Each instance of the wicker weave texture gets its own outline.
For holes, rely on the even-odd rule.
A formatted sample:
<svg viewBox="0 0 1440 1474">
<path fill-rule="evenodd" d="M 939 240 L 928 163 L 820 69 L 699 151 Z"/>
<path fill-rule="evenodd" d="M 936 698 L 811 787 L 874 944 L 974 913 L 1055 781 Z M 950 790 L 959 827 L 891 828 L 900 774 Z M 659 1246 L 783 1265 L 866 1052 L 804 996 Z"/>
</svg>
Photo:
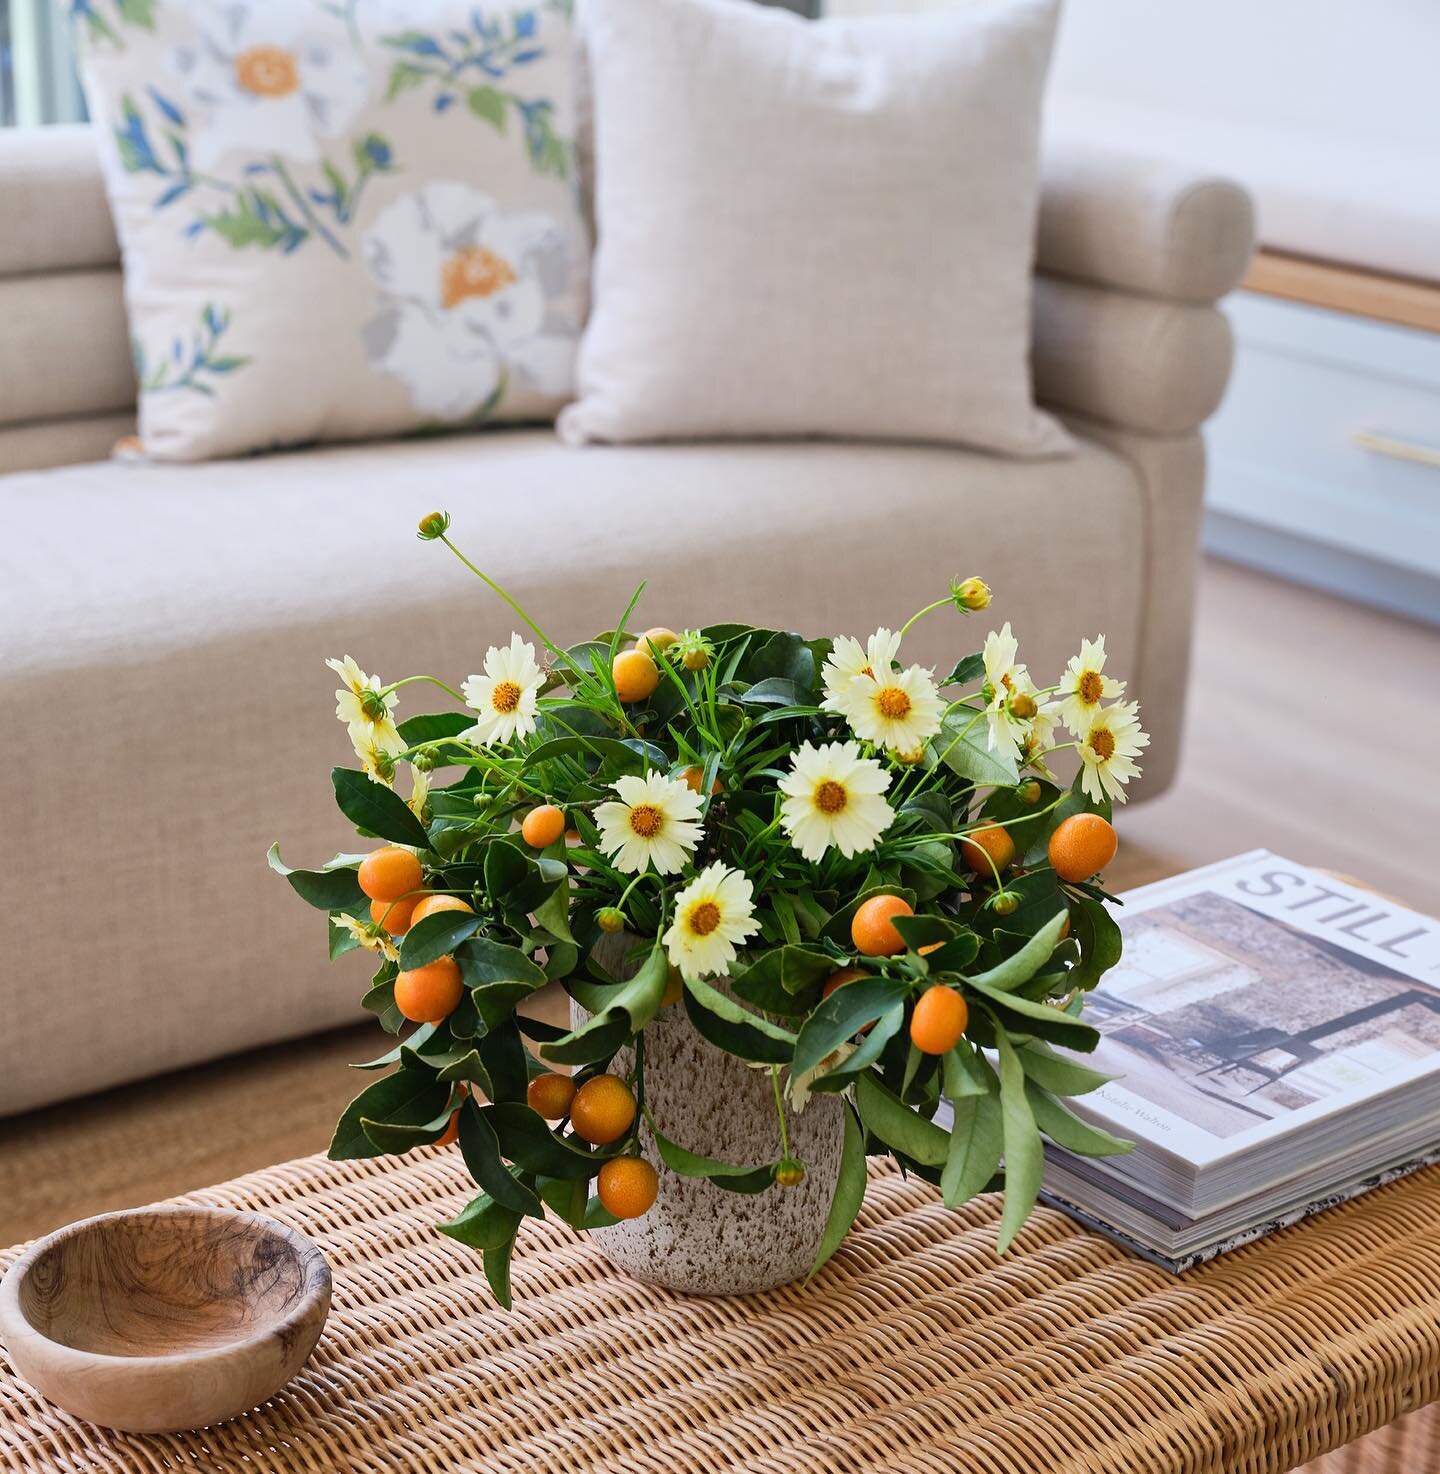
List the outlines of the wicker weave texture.
<svg viewBox="0 0 1440 1474">
<path fill-rule="evenodd" d="M 444 1470 L 684 1474 L 874 1471 L 920 1474 L 1279 1474 L 1440 1395 L 1440 1169 L 1430 1169 L 1175 1280 L 1048 1210 L 1037 1212 L 1006 1260 L 993 1254 L 997 1202 L 987 1197 L 951 1214 L 927 1186 L 873 1162 L 868 1198 L 854 1233 L 815 1283 L 737 1300 L 686 1299 L 624 1279 L 560 1223 L 526 1222 L 514 1266 L 515 1312 L 495 1307 L 474 1255 L 432 1232 L 473 1193 L 454 1150 L 422 1149 L 400 1163 L 300 1160 L 180 1200 L 259 1208 L 315 1237 L 335 1269 L 334 1311 L 311 1364 L 284 1392 L 253 1414 L 206 1431 L 157 1438 L 105 1433 L 66 1416 L 30 1392 L 0 1357 L 0 1468 L 13 1471 L 345 1471 Z M 1346 1464 L 1349 1454 L 1325 1460 L 1322 1474 L 1422 1474 L 1424 1464 Z"/>
</svg>

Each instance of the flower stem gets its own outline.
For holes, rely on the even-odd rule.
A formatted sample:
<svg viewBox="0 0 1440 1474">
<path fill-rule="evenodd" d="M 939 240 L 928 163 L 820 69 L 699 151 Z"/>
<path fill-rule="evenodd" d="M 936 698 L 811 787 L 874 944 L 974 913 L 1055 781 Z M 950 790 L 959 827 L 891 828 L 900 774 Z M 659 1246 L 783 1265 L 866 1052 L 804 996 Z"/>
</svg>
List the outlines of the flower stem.
<svg viewBox="0 0 1440 1474">
<path fill-rule="evenodd" d="M 899 632 L 900 639 L 924 616 L 940 608 L 953 603 L 953 598 L 947 596 L 921 609 L 909 619 Z"/>
<path fill-rule="evenodd" d="M 380 694 L 387 695 L 401 687 L 419 681 L 427 681 L 439 686 L 463 705 L 464 701 L 463 694 L 441 679 L 432 675 L 421 674 L 402 678 L 386 686 Z"/>
<path fill-rule="evenodd" d="M 779 1122 L 782 1159 L 789 1159 L 790 1149 L 787 1125 L 780 1084 L 780 1070 L 778 1065 L 772 1064 L 771 1069 L 773 1091 Z"/>
</svg>

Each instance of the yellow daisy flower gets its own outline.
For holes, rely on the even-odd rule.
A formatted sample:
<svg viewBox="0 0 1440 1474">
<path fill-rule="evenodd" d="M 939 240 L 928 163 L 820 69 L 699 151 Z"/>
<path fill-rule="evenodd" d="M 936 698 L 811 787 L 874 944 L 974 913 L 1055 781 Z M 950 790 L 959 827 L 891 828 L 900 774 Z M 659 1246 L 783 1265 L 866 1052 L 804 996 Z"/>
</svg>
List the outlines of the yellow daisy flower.
<svg viewBox="0 0 1440 1474">
<path fill-rule="evenodd" d="M 1079 742 L 1082 790 L 1096 803 L 1105 796 L 1122 803 L 1126 801 L 1124 786 L 1131 778 L 1139 775 L 1140 768 L 1133 760 L 1149 742 L 1149 736 L 1141 729 L 1138 719 L 1138 702 L 1122 703 L 1095 710 Z"/>
<path fill-rule="evenodd" d="M 1102 633 L 1094 641 L 1082 640 L 1080 653 L 1071 659 L 1057 689 L 1063 699 L 1060 706 L 1060 717 L 1071 734 L 1079 738 L 1087 731 L 1092 715 L 1103 701 L 1113 700 L 1124 694 L 1126 684 L 1103 675 L 1106 659 L 1105 638 Z"/>
</svg>

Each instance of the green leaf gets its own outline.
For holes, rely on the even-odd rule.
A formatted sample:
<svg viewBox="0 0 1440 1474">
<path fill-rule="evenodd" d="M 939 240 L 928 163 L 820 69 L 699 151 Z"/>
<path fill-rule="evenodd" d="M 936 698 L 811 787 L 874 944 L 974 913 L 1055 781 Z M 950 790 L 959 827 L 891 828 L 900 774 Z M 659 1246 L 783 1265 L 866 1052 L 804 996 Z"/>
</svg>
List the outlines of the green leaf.
<svg viewBox="0 0 1440 1474">
<path fill-rule="evenodd" d="M 477 1049 L 472 1049 L 441 1065 L 436 1078 L 446 1082 L 464 1081 L 478 1086 L 487 1097 L 493 1096 L 493 1086 Z"/>
<path fill-rule="evenodd" d="M 969 1040 L 963 1039 L 943 1057 L 943 1095 L 952 1103 L 963 1098 L 985 1094 L 993 1087 L 993 1075 L 988 1065 Z"/>
<path fill-rule="evenodd" d="M 1026 1097 L 1038 1129 L 1064 1149 L 1083 1156 L 1103 1156 L 1123 1154 L 1133 1149 L 1135 1143 L 1117 1137 L 1077 1117 L 1045 1090 L 1031 1081 L 1026 1083 Z"/>
<path fill-rule="evenodd" d="M 945 717 L 941 732 L 930 740 L 942 761 L 953 771 L 969 782 L 979 785 L 1013 785 L 1020 781 L 1013 751 L 989 750 L 987 726 L 983 720 L 970 727 L 974 712 L 961 711 Z"/>
<path fill-rule="evenodd" d="M 608 1058 L 615 1051 L 616 1024 L 623 1028 L 621 1040 L 637 1033 L 659 1012 L 666 986 L 668 967 L 665 951 L 657 939 L 644 963 L 630 980 L 606 990 L 603 1006 L 586 1022 L 561 1039 L 540 1047 L 540 1056 L 547 1061 L 574 1064 L 585 1064 Z"/>
<path fill-rule="evenodd" d="M 1003 1144 L 1003 1121 L 996 1081 L 991 1073 L 989 1087 L 985 1094 L 965 1096 L 954 1101 L 949 1149 L 941 1180 L 941 1190 L 947 1207 L 957 1207 L 985 1189 L 998 1170 Z"/>
<path fill-rule="evenodd" d="M 595 1176 L 603 1162 L 618 1153 L 614 1149 L 597 1152 L 558 1137 L 535 1111 L 517 1101 L 483 1107 L 482 1113 L 488 1117 L 498 1139 L 501 1151 L 524 1170 L 546 1176 L 565 1179 L 588 1178 Z"/>
<path fill-rule="evenodd" d="M 1081 948 L 1081 960 L 1068 972 L 1067 982 L 1070 986 L 1086 990 L 1092 989 L 1109 969 L 1119 962 L 1123 951 L 1123 940 L 1120 928 L 1103 903 L 1091 897 L 1083 897 L 1074 912 L 1074 933 Z"/>
<path fill-rule="evenodd" d="M 494 1088 L 487 1093 L 494 1102 L 516 1102 L 525 1100 L 529 1079 L 529 1056 L 513 1016 L 500 1025 L 492 1028 L 476 1044 L 482 1062 Z"/>
<path fill-rule="evenodd" d="M 476 932 L 482 923 L 482 918 L 474 914 L 443 909 L 426 916 L 412 926 L 401 942 L 400 965 L 403 970 L 419 968 L 453 953 L 458 945 Z"/>
<path fill-rule="evenodd" d="M 1077 1096 L 1095 1090 L 1113 1078 L 1060 1055 L 1038 1040 L 1033 1040 L 1017 1050 L 1027 1077 L 1043 1089 L 1062 1096 Z"/>
<path fill-rule="evenodd" d="M 512 1309 L 511 1266 L 515 1239 L 513 1235 L 509 1240 L 495 1247 L 482 1251 L 482 1261 L 485 1274 L 498 1303 L 506 1310 Z"/>
<path fill-rule="evenodd" d="M 938 684 L 942 687 L 954 685 L 966 685 L 982 676 L 984 672 L 984 660 L 983 653 L 977 652 L 964 656 Z"/>
<path fill-rule="evenodd" d="M 856 1081 L 856 1104 L 865 1127 L 888 1146 L 923 1165 L 940 1167 L 946 1160 L 949 1142 L 945 1132 L 898 1099 L 871 1074 L 861 1074 Z"/>
<path fill-rule="evenodd" d="M 383 1029 L 393 1035 L 398 1034 L 405 1025 L 407 1021 L 396 1005 L 394 995 L 394 977 L 388 977 L 374 984 L 361 999 L 361 1004 L 364 1009 L 376 1014 Z"/>
<path fill-rule="evenodd" d="M 873 975 L 856 979 L 838 988 L 818 1004 L 800 1029 L 793 1055 L 792 1072 L 798 1075 L 811 1070 L 842 1043 L 853 1038 L 860 1029 L 878 1019 L 906 997 L 910 986 L 903 980 L 879 975 Z"/>
<path fill-rule="evenodd" d="M 497 1248 L 513 1239 L 518 1229 L 522 1215 L 494 1201 L 487 1192 L 476 1197 L 453 1221 L 437 1225 L 440 1232 L 470 1247 L 484 1251 Z"/>
<path fill-rule="evenodd" d="M 537 989 L 544 986 L 547 980 L 544 972 L 521 949 L 475 935 L 456 947 L 454 953 L 466 986 L 473 989 L 484 984 L 503 982 L 521 982 Z"/>
<path fill-rule="evenodd" d="M 938 943 L 942 945 L 970 932 L 964 924 L 946 917 L 926 914 L 925 915 L 899 916 L 892 919 L 892 923 L 901 936 L 909 950 L 918 952 L 920 948 Z"/>
<path fill-rule="evenodd" d="M 568 879 L 556 886 L 547 899 L 533 911 L 535 922 L 555 939 L 573 944 L 575 940 L 569 923 L 570 885 Z"/>
<path fill-rule="evenodd" d="M 1062 909 L 1049 920 L 1016 952 L 991 969 L 966 979 L 967 983 L 985 990 L 1004 993 L 1019 987 L 1037 973 L 1050 958 L 1059 940 L 1060 934 L 1068 919 L 1068 911 Z"/>
<path fill-rule="evenodd" d="M 739 997 L 768 1012 L 791 1014 L 799 1011 L 796 998 L 816 985 L 837 968 L 836 960 L 828 953 L 819 949 L 787 943 L 764 952 L 749 966 L 731 977 L 731 986 Z"/>
<path fill-rule="evenodd" d="M 312 907 L 327 911 L 358 909 L 368 905 L 368 900 L 361 889 L 354 869 L 339 869 L 316 871 L 292 869 L 282 862 L 277 842 L 267 851 L 267 862 L 272 870 L 285 877 L 295 892 Z"/>
<path fill-rule="evenodd" d="M 494 1030 L 514 1015 L 517 1004 L 535 990 L 530 983 L 523 982 L 502 982 L 482 985 L 470 991 L 469 997 L 487 1031 Z"/>
<path fill-rule="evenodd" d="M 407 1050 L 418 1055 L 422 1045 L 432 1038 L 438 1026 L 432 1023 L 421 1023 L 408 1039 L 397 1044 L 384 1054 L 372 1060 L 361 1063 L 351 1063 L 350 1068 L 365 1071 L 389 1067 L 400 1061 L 402 1052 Z"/>
<path fill-rule="evenodd" d="M 418 714 L 399 723 L 398 730 L 401 738 L 410 748 L 456 736 L 474 725 L 474 713 L 460 712 L 444 712 L 429 714 Z"/>
<path fill-rule="evenodd" d="M 486 85 L 472 89 L 467 95 L 467 105 L 473 114 L 492 124 L 496 129 L 504 132 L 507 106 L 504 94 L 492 86 Z"/>
<path fill-rule="evenodd" d="M 743 703 L 765 705 L 789 709 L 810 710 L 807 704 L 810 693 L 808 688 L 800 686 L 791 680 L 780 677 L 768 677 L 751 685 L 739 698 Z"/>
<path fill-rule="evenodd" d="M 1002 1254 L 1008 1249 L 1029 1215 L 1037 1199 L 1043 1174 L 1044 1157 L 1039 1132 L 1027 1098 L 1024 1073 L 1016 1052 L 1004 1035 L 997 1036 L 1000 1066 L 1000 1088 L 1005 1169 L 1005 1196 L 996 1251 Z"/>
<path fill-rule="evenodd" d="M 346 1108 L 336 1128 L 328 1153 L 331 1160 L 375 1157 L 384 1153 L 366 1134 L 361 1124 L 362 1119 L 412 1125 L 430 1122 L 442 1113 L 450 1097 L 450 1087 L 438 1081 L 432 1072 L 403 1069 L 369 1084 Z"/>
<path fill-rule="evenodd" d="M 518 1180 L 503 1163 L 495 1130 L 473 1098 L 467 1098 L 460 1112 L 459 1142 L 464 1160 L 473 1179 L 498 1202 L 522 1214 L 543 1218 L 543 1207 L 538 1196 Z"/>
<path fill-rule="evenodd" d="M 686 1012 L 697 1031 L 718 1048 L 747 1060 L 760 1063 L 787 1063 L 792 1056 L 796 1035 L 751 1012 L 704 981 L 686 979 L 683 997 Z"/>
<path fill-rule="evenodd" d="M 838 1178 L 817 1256 L 807 1276 L 807 1283 L 836 1251 L 850 1230 L 863 1203 L 867 1184 L 867 1175 L 863 1133 L 859 1129 L 850 1110 L 844 1111 L 844 1140 Z"/>
<path fill-rule="evenodd" d="M 990 1004 L 996 1017 L 1008 1032 L 1019 1035 L 1033 1035 L 1082 1052 L 1093 1052 L 1099 1040 L 1098 1031 L 1059 1009 L 1012 994 L 999 992 L 971 981 L 967 986 Z"/>
<path fill-rule="evenodd" d="M 748 1193 L 761 1191 L 769 1187 L 773 1180 L 773 1164 L 751 1167 L 728 1163 L 694 1153 L 680 1146 L 661 1133 L 647 1112 L 647 1123 L 660 1155 L 666 1166 L 679 1175 L 710 1179 L 729 1190 Z"/>
<path fill-rule="evenodd" d="M 389 788 L 372 780 L 362 772 L 343 768 L 334 768 L 331 775 L 337 804 L 344 815 L 362 831 L 396 843 L 422 850 L 429 849 L 429 839 L 424 828 L 403 800 Z"/>
</svg>

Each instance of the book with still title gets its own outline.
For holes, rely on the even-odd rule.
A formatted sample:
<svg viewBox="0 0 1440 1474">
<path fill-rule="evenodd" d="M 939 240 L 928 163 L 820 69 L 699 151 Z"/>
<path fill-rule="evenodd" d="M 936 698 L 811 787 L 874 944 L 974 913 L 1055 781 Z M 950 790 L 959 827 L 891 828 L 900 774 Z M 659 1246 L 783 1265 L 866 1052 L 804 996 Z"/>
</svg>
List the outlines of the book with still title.
<svg viewBox="0 0 1440 1474">
<path fill-rule="evenodd" d="M 1124 936 L 1124 955 L 1086 1001 L 1085 1017 L 1102 1035 L 1087 1063 L 1115 1079 L 1069 1105 L 1095 1124 L 1136 1144 L 1123 1156 L 1084 1159 L 1046 1143 L 1045 1195 L 1053 1204 L 1177 1272 L 1440 1158 L 1440 924 L 1369 891 L 1264 851 L 1256 851 L 1126 893 L 1114 913 Z"/>
</svg>

